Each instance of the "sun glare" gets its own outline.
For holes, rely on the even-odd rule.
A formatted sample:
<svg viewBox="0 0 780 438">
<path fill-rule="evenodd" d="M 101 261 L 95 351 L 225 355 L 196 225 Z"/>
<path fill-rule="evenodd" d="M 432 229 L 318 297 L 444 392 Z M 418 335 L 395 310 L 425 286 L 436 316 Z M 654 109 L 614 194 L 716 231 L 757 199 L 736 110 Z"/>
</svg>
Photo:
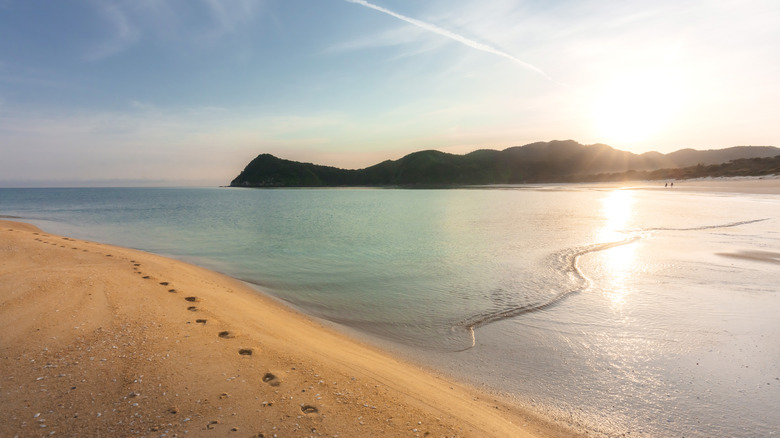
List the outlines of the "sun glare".
<svg viewBox="0 0 780 438">
<path fill-rule="evenodd" d="M 635 246 L 630 243 L 607 249 L 599 255 L 602 262 L 603 271 L 609 281 L 608 287 L 604 288 L 604 296 L 608 299 L 613 310 L 620 311 L 631 289 L 630 280 L 633 272 L 636 268 Z M 602 200 L 602 212 L 606 221 L 604 228 L 598 234 L 602 242 L 617 242 L 627 238 L 626 228 L 632 217 L 633 192 L 627 190 L 615 190 Z"/>
<path fill-rule="evenodd" d="M 632 214 L 632 192 L 628 190 L 615 190 L 602 200 L 602 208 L 603 214 L 606 220 L 606 225 L 599 235 L 600 240 L 605 242 L 625 239 L 624 230 Z"/>
<path fill-rule="evenodd" d="M 594 127 L 598 137 L 609 143 L 623 144 L 645 141 L 662 131 L 668 126 L 679 106 L 681 91 L 675 80 L 668 75 L 655 72 L 633 75 L 610 81 L 595 100 L 592 111 Z"/>
</svg>

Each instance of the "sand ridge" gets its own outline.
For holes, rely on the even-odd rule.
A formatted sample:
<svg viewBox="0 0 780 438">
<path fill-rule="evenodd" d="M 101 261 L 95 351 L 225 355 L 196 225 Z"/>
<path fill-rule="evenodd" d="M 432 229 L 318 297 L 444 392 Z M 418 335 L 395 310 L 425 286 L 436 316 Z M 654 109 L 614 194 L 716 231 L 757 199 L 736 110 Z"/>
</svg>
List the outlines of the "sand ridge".
<svg viewBox="0 0 780 438">
<path fill-rule="evenodd" d="M 353 436 L 572 436 L 569 430 L 546 421 L 495 396 L 442 378 L 338 333 L 257 293 L 242 282 L 192 265 L 148 253 L 49 234 L 27 224 L 0 220 L 0 380 L 0 436 L 233 436 L 238 437 Z"/>
</svg>

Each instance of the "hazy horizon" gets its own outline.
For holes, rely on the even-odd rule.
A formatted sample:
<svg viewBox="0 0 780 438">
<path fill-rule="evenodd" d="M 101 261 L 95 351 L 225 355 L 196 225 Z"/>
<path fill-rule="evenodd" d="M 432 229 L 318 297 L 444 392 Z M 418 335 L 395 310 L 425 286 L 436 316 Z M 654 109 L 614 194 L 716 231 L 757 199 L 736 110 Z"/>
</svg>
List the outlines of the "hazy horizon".
<svg viewBox="0 0 780 438">
<path fill-rule="evenodd" d="M 131 188 L 159 188 L 216 187 L 226 187 L 231 184 L 224 182 L 215 182 L 208 180 L 176 180 L 154 179 L 121 179 L 71 180 L 42 179 L 38 180 L 8 181 L 0 180 L 0 188 L 120 188 L 124 187 Z M 386 161 L 383 159 L 364 167 L 351 169 L 362 169 Z M 775 147 L 777 146 L 749 145 L 747 147 Z M 329 166 L 344 169 L 350 169 L 336 165 L 327 165 Z M 309 163 L 312 161 L 304 160 L 294 162 Z M 245 168 L 236 169 L 236 175 Z M 323 163 L 311 162 L 315 165 L 321 165 Z M 474 151 L 466 151 L 463 155 Z M 285 160 L 285 157 L 277 157 Z M 742 145 L 736 147 L 746 147 Z"/>
<path fill-rule="evenodd" d="M 345 168 L 360 168 L 427 148 L 460 154 L 483 148 L 498 150 L 540 141 L 573 139 L 583 144 L 603 143 L 627 152 L 672 152 L 683 148 L 718 149 L 742 145 L 777 145 L 780 134 L 775 103 L 779 97 L 780 3 L 756 0 L 624 2 L 619 5 L 603 0 L 546 2 L 499 0 L 487 4 L 472 0 L 417 2 L 399 0 L 251 1 L 92 2 L 84 1 L 41 3 L 6 0 L 0 6 L 0 186 L 169 185 L 225 185 L 256 155 L 267 152 L 287 159 Z"/>
</svg>

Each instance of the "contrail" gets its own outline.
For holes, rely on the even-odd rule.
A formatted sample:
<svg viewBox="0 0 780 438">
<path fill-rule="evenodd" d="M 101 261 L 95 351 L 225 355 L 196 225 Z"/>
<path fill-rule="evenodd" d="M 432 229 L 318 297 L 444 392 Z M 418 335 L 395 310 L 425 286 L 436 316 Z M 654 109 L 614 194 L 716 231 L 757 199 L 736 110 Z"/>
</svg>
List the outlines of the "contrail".
<svg viewBox="0 0 780 438">
<path fill-rule="evenodd" d="M 364 0 L 345 0 L 345 1 L 363 6 L 386 14 L 411 24 L 428 31 L 444 36 L 467 46 L 484 52 L 500 56 L 508 59 L 518 64 L 527 69 L 537 73 L 552 81 L 552 79 L 543 70 L 529 63 L 523 61 L 505 52 L 499 50 L 488 45 L 474 41 L 445 29 L 439 27 L 435 25 L 402 15 L 374 4 L 368 2 Z"/>
</svg>

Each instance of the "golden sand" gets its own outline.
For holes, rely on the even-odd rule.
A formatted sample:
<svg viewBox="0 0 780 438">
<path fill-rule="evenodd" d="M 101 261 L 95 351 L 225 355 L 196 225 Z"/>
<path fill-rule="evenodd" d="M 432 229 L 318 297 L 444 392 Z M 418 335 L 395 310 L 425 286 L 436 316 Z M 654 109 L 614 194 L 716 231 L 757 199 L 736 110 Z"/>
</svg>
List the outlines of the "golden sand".
<svg viewBox="0 0 780 438">
<path fill-rule="evenodd" d="M 0 220 L 0 436 L 213 436 L 264 437 L 337 436 L 344 437 L 424 436 L 519 437 L 572 435 L 568 431 L 498 398 L 396 359 L 382 351 L 349 338 L 262 295 L 240 281 L 198 267 L 145 252 L 52 235 L 26 224 Z"/>
</svg>

